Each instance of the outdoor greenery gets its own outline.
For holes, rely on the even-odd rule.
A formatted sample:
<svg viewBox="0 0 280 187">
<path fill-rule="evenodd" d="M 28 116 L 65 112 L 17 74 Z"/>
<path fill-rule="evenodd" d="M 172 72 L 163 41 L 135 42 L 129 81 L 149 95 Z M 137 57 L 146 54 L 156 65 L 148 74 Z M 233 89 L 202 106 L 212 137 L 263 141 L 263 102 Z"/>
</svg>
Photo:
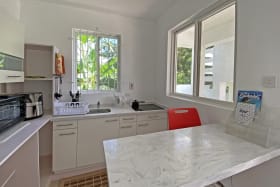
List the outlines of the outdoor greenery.
<svg viewBox="0 0 280 187">
<path fill-rule="evenodd" d="M 177 84 L 191 84 L 192 68 L 192 49 L 190 48 L 186 48 L 181 47 L 177 48 Z"/>
<path fill-rule="evenodd" d="M 116 90 L 118 87 L 118 53 L 118 38 L 107 37 L 101 36 L 96 36 L 92 34 L 86 33 L 80 33 L 76 35 L 76 46 L 77 80 L 77 86 L 79 90 Z"/>
</svg>

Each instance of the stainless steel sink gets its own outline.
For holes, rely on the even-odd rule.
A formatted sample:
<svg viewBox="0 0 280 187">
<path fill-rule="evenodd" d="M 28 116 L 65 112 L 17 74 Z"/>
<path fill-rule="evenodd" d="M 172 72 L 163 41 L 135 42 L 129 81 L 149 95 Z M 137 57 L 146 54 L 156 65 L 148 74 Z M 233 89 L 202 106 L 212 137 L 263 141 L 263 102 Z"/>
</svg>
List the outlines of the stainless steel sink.
<svg viewBox="0 0 280 187">
<path fill-rule="evenodd" d="M 92 110 L 91 108 L 87 114 L 96 114 L 103 113 L 107 113 L 111 112 L 111 109 L 109 108 L 92 108 Z"/>
</svg>

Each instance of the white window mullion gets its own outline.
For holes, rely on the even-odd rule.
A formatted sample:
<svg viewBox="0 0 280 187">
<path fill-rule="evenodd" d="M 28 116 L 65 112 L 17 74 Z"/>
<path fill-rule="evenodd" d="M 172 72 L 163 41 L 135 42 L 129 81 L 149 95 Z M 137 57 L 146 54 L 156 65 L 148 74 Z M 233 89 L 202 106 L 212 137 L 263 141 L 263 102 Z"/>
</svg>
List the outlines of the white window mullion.
<svg viewBox="0 0 280 187">
<path fill-rule="evenodd" d="M 97 83 L 96 87 L 99 92 L 100 88 L 99 86 L 100 82 L 100 36 L 97 36 L 96 49 L 96 58 L 97 68 L 96 66 L 97 70 L 96 79 L 96 85 Z"/>
<path fill-rule="evenodd" d="M 200 57 L 201 47 L 200 43 L 201 39 L 201 22 L 199 21 L 198 20 L 195 24 L 195 43 L 194 48 L 195 46 L 194 53 L 194 59 L 193 76 L 194 83 L 193 86 L 193 94 L 194 96 L 198 96 L 199 94 L 199 88 L 200 66 Z"/>
<path fill-rule="evenodd" d="M 79 46 L 80 54 L 79 53 L 80 57 L 80 63 L 82 59 L 82 48 L 81 35 L 81 30 L 78 31 L 79 37 L 79 42 L 80 42 Z M 79 76 L 81 77 L 78 78 L 85 78 L 81 76 L 84 76 L 83 75 L 83 70 L 82 72 Z M 84 65 L 84 64 L 83 63 L 83 65 Z M 82 89 L 82 88 L 81 87 L 81 89 Z"/>
</svg>

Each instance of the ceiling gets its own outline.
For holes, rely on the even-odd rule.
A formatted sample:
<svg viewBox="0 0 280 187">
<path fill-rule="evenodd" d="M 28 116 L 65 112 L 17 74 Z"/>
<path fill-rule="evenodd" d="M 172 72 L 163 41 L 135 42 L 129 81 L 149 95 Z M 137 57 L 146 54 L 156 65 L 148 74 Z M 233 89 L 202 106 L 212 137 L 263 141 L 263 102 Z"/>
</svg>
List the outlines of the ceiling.
<svg viewBox="0 0 280 187">
<path fill-rule="evenodd" d="M 90 9 L 100 11 L 108 12 L 120 15 L 133 17 L 145 19 L 155 20 L 170 7 L 171 7 L 173 3 L 178 0 L 40 0 L 43 1 L 58 4 L 60 4 L 72 6 L 82 8 Z"/>
</svg>

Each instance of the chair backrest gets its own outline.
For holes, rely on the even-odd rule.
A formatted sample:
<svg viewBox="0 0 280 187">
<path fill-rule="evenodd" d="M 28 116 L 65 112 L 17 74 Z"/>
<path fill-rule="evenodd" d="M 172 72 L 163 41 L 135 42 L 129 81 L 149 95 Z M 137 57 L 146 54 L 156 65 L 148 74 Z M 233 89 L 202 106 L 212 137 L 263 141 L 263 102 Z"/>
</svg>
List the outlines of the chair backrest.
<svg viewBox="0 0 280 187">
<path fill-rule="evenodd" d="M 200 126 L 201 124 L 200 118 L 197 110 L 195 109 L 197 108 L 169 108 L 168 110 L 169 126 L 169 130 L 191 127 Z"/>
</svg>

